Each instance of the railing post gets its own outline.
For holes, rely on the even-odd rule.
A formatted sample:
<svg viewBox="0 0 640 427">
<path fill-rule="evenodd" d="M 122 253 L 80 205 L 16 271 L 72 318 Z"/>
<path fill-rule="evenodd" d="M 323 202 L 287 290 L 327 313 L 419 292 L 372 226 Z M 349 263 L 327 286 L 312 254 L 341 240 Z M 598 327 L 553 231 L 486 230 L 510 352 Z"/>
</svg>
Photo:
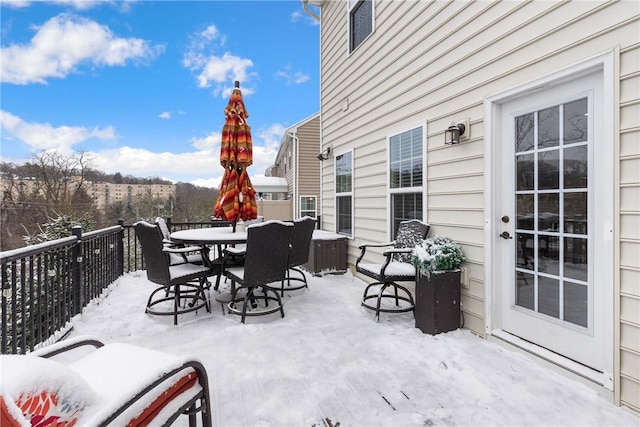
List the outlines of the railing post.
<svg viewBox="0 0 640 427">
<path fill-rule="evenodd" d="M 171 217 L 167 217 L 166 220 L 167 227 L 170 233 L 171 231 L 172 233 L 172 230 Z"/>
<path fill-rule="evenodd" d="M 76 237 L 77 241 L 73 247 L 72 258 L 72 278 L 73 300 L 73 315 L 81 313 L 84 302 L 82 280 L 82 226 L 72 226 L 72 235 Z"/>
<path fill-rule="evenodd" d="M 124 219 L 119 219 L 118 224 L 121 228 L 116 238 L 117 249 L 118 265 L 118 272 L 119 276 L 125 275 L 124 274 Z"/>
</svg>

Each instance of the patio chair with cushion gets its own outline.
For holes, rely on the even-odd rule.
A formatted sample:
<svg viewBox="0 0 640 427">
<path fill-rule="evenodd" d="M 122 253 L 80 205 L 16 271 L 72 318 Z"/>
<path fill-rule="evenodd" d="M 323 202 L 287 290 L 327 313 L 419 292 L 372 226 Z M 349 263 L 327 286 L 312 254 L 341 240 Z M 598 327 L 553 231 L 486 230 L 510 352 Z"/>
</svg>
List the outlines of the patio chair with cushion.
<svg viewBox="0 0 640 427">
<path fill-rule="evenodd" d="M 192 250 L 188 248 L 176 248 L 164 246 L 161 233 L 158 226 L 144 221 L 140 221 L 134 224 L 136 235 L 141 245 L 148 280 L 161 286 L 151 293 L 146 308 L 147 313 L 155 315 L 173 315 L 176 326 L 178 314 L 183 314 L 204 308 L 210 312 L 209 302 L 205 291 L 208 287 L 208 277 L 216 274 L 216 270 L 211 268 L 206 251 L 201 251 L 202 265 L 187 263 L 171 265 L 169 255 Z M 169 301 L 173 301 L 172 308 L 163 307 Z M 165 295 L 156 295 L 163 292 Z"/>
<path fill-rule="evenodd" d="M 282 297 L 286 291 L 298 290 L 304 288 L 308 288 L 307 280 L 303 270 L 299 267 L 308 262 L 311 241 L 316 224 L 315 219 L 307 216 L 293 221 L 294 227 L 293 235 L 291 241 L 291 247 L 288 260 L 288 267 L 285 278 L 280 284 L 280 286 L 269 286 L 281 292 Z M 297 273 L 292 278 L 292 272 Z"/>
<path fill-rule="evenodd" d="M 172 241 L 170 236 L 171 232 L 165 219 L 161 217 L 156 217 L 155 222 L 158 226 L 162 234 L 164 247 L 177 248 L 187 248 L 191 250 L 187 251 L 182 251 L 179 253 L 170 253 L 169 256 L 171 265 L 181 264 L 186 262 L 203 265 L 202 251 L 206 251 L 207 257 L 208 255 L 209 248 L 203 245 L 202 246 L 196 245 L 187 246 L 183 244 Z"/>
<path fill-rule="evenodd" d="M 92 338 L 80 337 L 57 343 L 26 355 L 0 355 L 0 366 L 3 376 L 0 397 L 1 416 L 0 425 L 8 427 L 28 425 L 36 426 L 166 426 L 172 424 L 182 414 L 189 416 L 189 425 L 195 427 L 200 412 L 202 425 L 206 427 L 211 426 L 211 408 L 207 372 L 199 361 L 133 345 L 121 343 L 104 344 Z"/>
<path fill-rule="evenodd" d="M 231 300 L 228 304 L 228 312 L 241 315 L 241 322 L 245 323 L 245 317 L 269 314 L 279 311 L 284 318 L 283 304 L 280 295 L 274 290 L 265 285 L 285 280 L 291 239 L 294 231 L 294 224 L 271 220 L 247 227 L 247 237 L 245 261 L 243 266 L 227 267 L 224 273 L 231 281 Z M 276 302 L 275 306 L 269 306 L 269 301 Z M 256 293 L 262 289 L 262 296 Z"/>
<path fill-rule="evenodd" d="M 415 282 L 416 272 L 415 268 L 411 262 L 411 253 L 414 247 L 425 238 L 429 230 L 430 226 L 418 220 L 401 221 L 398 229 L 396 240 L 386 243 L 360 245 L 361 253 L 356 262 L 356 271 L 376 280 L 365 288 L 361 304 L 366 308 L 376 312 L 376 321 L 379 321 L 380 312 L 406 312 L 414 310 L 414 298 L 408 289 L 396 282 Z M 383 251 L 383 255 L 387 258 L 380 264 L 363 262 L 367 248 L 390 248 Z M 392 305 L 383 305 L 383 301 L 391 299 L 396 303 Z M 388 288 L 392 288 L 393 293 L 387 293 Z"/>
</svg>

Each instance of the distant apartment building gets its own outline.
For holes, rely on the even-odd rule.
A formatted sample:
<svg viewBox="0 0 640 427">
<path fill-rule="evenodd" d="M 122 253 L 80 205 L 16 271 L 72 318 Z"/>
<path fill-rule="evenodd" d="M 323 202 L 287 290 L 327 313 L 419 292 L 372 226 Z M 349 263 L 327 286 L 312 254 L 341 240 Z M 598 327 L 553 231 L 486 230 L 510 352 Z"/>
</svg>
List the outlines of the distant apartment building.
<svg viewBox="0 0 640 427">
<path fill-rule="evenodd" d="M 87 192 L 93 200 L 97 209 L 101 209 L 109 205 L 119 202 L 127 203 L 136 201 L 136 200 L 149 197 L 155 199 L 166 201 L 175 199 L 176 195 L 176 186 L 172 184 L 117 184 L 105 182 L 89 182 L 85 183 Z"/>
<path fill-rule="evenodd" d="M 175 199 L 176 195 L 176 186 L 171 184 L 119 184 L 104 182 L 94 182 L 86 181 L 82 184 L 88 194 L 92 199 L 96 209 L 103 209 L 107 206 L 119 202 L 128 203 L 132 203 L 144 198 L 150 198 L 168 202 Z M 43 185 L 41 189 L 38 181 L 34 178 L 16 178 L 10 179 L 3 177 L 2 181 L 3 193 L 10 193 L 12 199 L 18 200 L 26 195 L 35 192 L 45 192 Z M 74 177 L 69 180 L 67 184 L 67 190 L 69 193 L 79 185 L 80 177 Z"/>
</svg>

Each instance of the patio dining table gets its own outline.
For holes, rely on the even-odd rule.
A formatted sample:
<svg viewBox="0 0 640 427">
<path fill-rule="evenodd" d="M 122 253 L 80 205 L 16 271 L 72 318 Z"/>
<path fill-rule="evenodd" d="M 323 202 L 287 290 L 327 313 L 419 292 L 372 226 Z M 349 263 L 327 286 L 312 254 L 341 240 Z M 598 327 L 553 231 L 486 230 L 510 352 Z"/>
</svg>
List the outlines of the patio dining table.
<svg viewBox="0 0 640 427">
<path fill-rule="evenodd" d="M 180 243 L 188 244 L 215 245 L 233 245 L 246 243 L 247 237 L 246 231 L 236 230 L 235 233 L 230 225 L 229 227 L 216 227 L 184 230 L 172 232 L 170 236 L 171 240 Z"/>
<path fill-rule="evenodd" d="M 189 245 L 200 245 L 215 246 L 218 259 L 222 260 L 222 247 L 227 246 L 234 246 L 238 244 L 246 244 L 247 238 L 247 232 L 244 230 L 233 230 L 233 227 L 219 227 L 192 229 L 176 231 L 169 235 L 172 241 Z M 234 284 L 232 281 L 230 292 L 222 292 L 215 296 L 215 300 L 223 306 L 231 301 L 235 288 Z M 217 291 L 221 275 L 224 275 L 224 271 L 220 271 L 216 283 L 215 288 Z M 212 259 L 212 263 L 216 262 Z"/>
</svg>

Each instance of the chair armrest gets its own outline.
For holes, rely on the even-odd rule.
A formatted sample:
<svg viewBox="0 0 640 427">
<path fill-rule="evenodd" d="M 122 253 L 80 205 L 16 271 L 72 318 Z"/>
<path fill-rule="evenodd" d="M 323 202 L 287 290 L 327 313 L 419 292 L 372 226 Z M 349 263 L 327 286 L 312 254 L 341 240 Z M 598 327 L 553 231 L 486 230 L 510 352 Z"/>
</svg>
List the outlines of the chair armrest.
<svg viewBox="0 0 640 427">
<path fill-rule="evenodd" d="M 366 252 L 367 248 L 374 247 L 386 247 L 395 245 L 395 241 L 390 241 L 392 242 L 376 243 L 365 243 L 360 245 L 358 249 L 361 249 L 361 253 L 359 257 L 357 258 L 356 263 L 356 268 L 358 265 L 364 257 L 364 256 Z"/>
<path fill-rule="evenodd" d="M 59 354 L 78 348 L 85 346 L 92 346 L 95 348 L 99 348 L 104 345 L 102 342 L 92 337 L 84 336 L 80 336 L 75 338 L 61 341 L 40 349 L 34 351 L 28 354 L 45 358 L 50 358 Z"/>
<path fill-rule="evenodd" d="M 391 246 L 395 245 L 396 242 L 394 241 L 390 241 L 392 242 L 376 243 L 365 243 L 360 245 L 359 248 L 360 249 L 366 248 L 369 247 L 382 247 Z"/>
<path fill-rule="evenodd" d="M 413 248 L 394 248 L 392 249 L 384 250 L 383 255 L 387 256 L 395 254 L 409 253 L 413 253 Z"/>
<path fill-rule="evenodd" d="M 202 389 L 188 404 L 184 405 L 188 407 L 195 403 L 197 399 L 204 398 L 204 401 L 201 402 L 205 407 L 199 409 L 207 414 L 211 414 L 208 380 L 206 369 L 199 361 L 189 359 L 176 368 L 166 371 L 154 381 L 150 383 L 138 393 L 130 398 L 129 400 L 113 411 L 107 418 L 100 420 L 99 425 L 108 425 L 113 422 L 129 408 L 139 401 L 143 401 L 147 393 L 157 388 L 166 380 L 182 372 L 195 371 L 195 379 L 199 384 Z M 163 425 L 171 425 L 181 414 L 187 412 L 177 411 Z M 134 419 L 133 421 L 143 422 L 146 420 L 140 420 Z"/>
</svg>

